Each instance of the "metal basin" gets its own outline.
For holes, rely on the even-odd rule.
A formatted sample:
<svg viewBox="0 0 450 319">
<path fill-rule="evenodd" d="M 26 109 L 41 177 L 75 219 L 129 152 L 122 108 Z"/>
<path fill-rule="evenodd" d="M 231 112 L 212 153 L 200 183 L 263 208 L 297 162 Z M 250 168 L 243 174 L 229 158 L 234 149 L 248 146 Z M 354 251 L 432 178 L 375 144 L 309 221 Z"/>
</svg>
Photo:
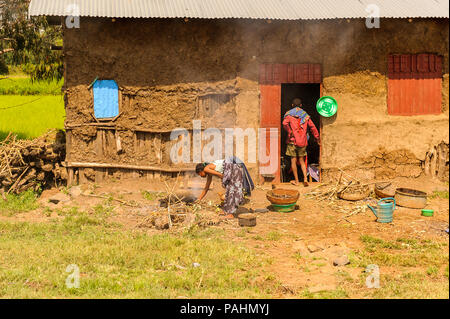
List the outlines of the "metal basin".
<svg viewBox="0 0 450 319">
<path fill-rule="evenodd" d="M 425 192 L 417 190 L 405 188 L 397 188 L 395 192 L 395 198 L 397 205 L 409 208 L 421 209 L 425 207 L 427 203 L 427 195 Z"/>
</svg>

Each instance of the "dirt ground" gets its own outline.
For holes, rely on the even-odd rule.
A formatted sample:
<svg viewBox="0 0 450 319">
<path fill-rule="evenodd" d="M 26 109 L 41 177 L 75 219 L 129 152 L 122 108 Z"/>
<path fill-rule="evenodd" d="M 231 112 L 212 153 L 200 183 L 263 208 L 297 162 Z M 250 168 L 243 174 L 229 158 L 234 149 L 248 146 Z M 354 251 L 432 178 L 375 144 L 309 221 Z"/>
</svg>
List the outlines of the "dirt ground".
<svg viewBox="0 0 450 319">
<path fill-rule="evenodd" d="M 306 198 L 304 194 L 318 185 L 313 184 L 309 187 L 286 185 L 277 185 L 284 188 L 297 188 L 301 194 L 298 204 L 298 209 L 290 213 L 282 213 L 270 211 L 265 213 L 256 213 L 258 224 L 254 227 L 239 227 L 237 218 L 228 220 L 217 218 L 210 227 L 221 227 L 231 241 L 245 245 L 262 255 L 268 256 L 272 262 L 268 265 L 268 273 L 274 274 L 285 291 L 281 292 L 279 298 L 288 298 L 306 287 L 311 292 L 336 289 L 339 283 L 335 273 L 340 269 L 344 269 L 352 278 L 357 279 L 364 270 L 357 267 L 337 267 L 332 264 L 336 258 L 362 248 L 361 236 L 366 235 L 386 240 L 395 240 L 399 238 L 423 239 L 441 242 L 448 240 L 448 235 L 444 230 L 449 226 L 449 200 L 444 198 L 430 198 L 427 207 L 435 210 L 434 217 L 422 217 L 419 210 L 398 207 L 394 214 L 394 222 L 387 224 L 377 223 L 374 216 L 370 210 L 348 217 L 323 203 Z M 104 198 L 93 196 L 111 196 L 125 203 L 133 203 L 140 207 L 117 205 L 111 220 L 123 225 L 125 229 L 152 234 L 171 230 L 157 230 L 152 227 L 142 226 L 142 222 L 158 204 L 157 199 L 150 201 L 142 196 L 145 191 L 166 191 L 166 185 L 153 183 L 143 180 L 124 180 L 99 185 L 89 184 L 79 187 L 81 194 L 67 195 L 71 201 L 57 204 L 50 204 L 47 200 L 56 194 L 62 194 L 68 191 L 55 189 L 44 191 L 40 199 L 41 207 L 31 212 L 18 214 L 12 217 L 0 216 L 1 219 L 38 222 L 43 222 L 59 218 L 54 209 L 64 206 L 75 206 L 82 210 L 104 203 Z M 423 177 L 418 179 L 397 178 L 394 182 L 398 187 L 406 187 L 420 189 L 430 194 L 436 191 L 447 191 L 449 185 Z M 266 192 L 271 189 L 271 184 L 256 187 L 249 201 L 243 207 L 255 209 L 269 207 L 270 204 L 266 198 Z M 219 203 L 218 192 L 224 191 L 217 180 L 213 182 L 213 188 L 204 200 L 214 204 Z M 380 270 L 392 274 L 396 274 L 396 269 L 385 268 Z M 193 181 L 191 187 L 200 187 L 202 181 Z M 352 203 L 340 200 L 339 205 L 352 205 Z M 44 207 L 52 208 L 52 214 L 44 213 L 50 211 Z"/>
</svg>

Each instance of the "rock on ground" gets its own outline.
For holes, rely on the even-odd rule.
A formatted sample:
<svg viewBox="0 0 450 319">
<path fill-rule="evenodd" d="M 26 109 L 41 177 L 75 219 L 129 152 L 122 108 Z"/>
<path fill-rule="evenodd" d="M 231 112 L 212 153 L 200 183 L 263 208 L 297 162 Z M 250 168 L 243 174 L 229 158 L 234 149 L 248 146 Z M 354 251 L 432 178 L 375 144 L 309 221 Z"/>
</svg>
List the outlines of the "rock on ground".
<svg viewBox="0 0 450 319">
<path fill-rule="evenodd" d="M 159 216 L 161 217 L 157 217 L 154 221 L 154 224 L 155 228 L 161 230 L 170 228 L 169 227 L 169 223 L 168 216 Z"/>
<path fill-rule="evenodd" d="M 342 266 L 346 265 L 350 263 L 349 258 L 345 255 L 337 257 L 333 261 L 333 265 L 336 266 Z"/>
<path fill-rule="evenodd" d="M 323 250 L 323 247 L 319 247 L 321 246 L 310 244 L 312 245 L 308 245 L 307 248 L 309 251 L 310 252 L 312 253 Z"/>
<path fill-rule="evenodd" d="M 303 242 L 299 241 L 295 241 L 292 247 L 296 252 L 300 254 L 300 256 L 306 256 L 310 255 L 310 253 L 307 247 Z"/>
<path fill-rule="evenodd" d="M 70 196 L 75 197 L 81 196 L 82 192 L 81 186 L 72 186 L 69 190 L 69 192 Z"/>
<path fill-rule="evenodd" d="M 68 202 L 70 201 L 70 197 L 67 195 L 62 193 L 58 193 L 48 198 L 49 202 L 56 204 L 58 204 L 60 202 Z"/>
</svg>

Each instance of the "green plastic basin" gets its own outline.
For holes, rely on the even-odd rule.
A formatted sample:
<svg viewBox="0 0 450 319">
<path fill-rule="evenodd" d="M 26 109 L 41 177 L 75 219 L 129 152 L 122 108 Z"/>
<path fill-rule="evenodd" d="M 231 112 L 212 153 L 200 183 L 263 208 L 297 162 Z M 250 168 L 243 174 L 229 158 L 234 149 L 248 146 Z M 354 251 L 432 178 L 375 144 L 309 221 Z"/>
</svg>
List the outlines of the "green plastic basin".
<svg viewBox="0 0 450 319">
<path fill-rule="evenodd" d="M 428 209 L 422 209 L 422 215 L 428 217 L 432 217 L 434 212 L 434 210 Z"/>
<path fill-rule="evenodd" d="M 282 205 L 272 204 L 272 205 L 277 212 L 285 212 L 283 213 L 291 212 L 295 210 L 295 207 L 296 203 L 292 203 L 294 204 Z"/>
<path fill-rule="evenodd" d="M 333 97 L 327 96 L 323 96 L 318 100 L 316 104 L 316 108 L 318 112 L 321 116 L 328 117 L 330 117 L 336 114 L 338 106 L 337 102 Z"/>
</svg>

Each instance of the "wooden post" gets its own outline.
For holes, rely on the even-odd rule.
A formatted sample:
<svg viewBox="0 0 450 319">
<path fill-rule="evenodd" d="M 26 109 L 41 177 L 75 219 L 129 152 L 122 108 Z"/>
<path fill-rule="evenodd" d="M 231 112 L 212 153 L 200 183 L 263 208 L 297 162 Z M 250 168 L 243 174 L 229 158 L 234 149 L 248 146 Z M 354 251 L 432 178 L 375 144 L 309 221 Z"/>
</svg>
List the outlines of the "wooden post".
<svg viewBox="0 0 450 319">
<path fill-rule="evenodd" d="M 99 130 L 97 127 L 96 132 L 96 137 L 94 143 L 94 150 L 97 156 L 99 157 L 103 156 L 102 149 L 102 144 L 103 144 L 102 140 L 102 136 L 101 131 L 103 130 Z"/>
<path fill-rule="evenodd" d="M 161 180 L 161 172 L 159 171 L 154 171 L 154 179 L 159 180 L 157 181 Z"/>
<path fill-rule="evenodd" d="M 68 174 L 68 176 L 67 185 L 70 186 L 74 184 L 74 169 L 72 168 L 67 168 Z"/>
<path fill-rule="evenodd" d="M 122 151 L 121 140 L 120 141 L 120 136 L 117 130 L 115 131 L 116 147 L 116 152 L 119 153 Z"/>
<path fill-rule="evenodd" d="M 104 169 L 102 168 L 96 168 L 95 171 L 95 181 L 96 183 L 100 183 L 103 182 L 104 173 Z"/>
<path fill-rule="evenodd" d="M 101 134 L 101 141 L 102 155 L 105 156 L 107 155 L 107 151 L 106 138 L 106 130 L 100 130 Z"/>
<path fill-rule="evenodd" d="M 72 131 L 70 129 L 66 129 L 66 160 L 68 160 L 70 159 L 70 155 L 72 144 Z"/>
<path fill-rule="evenodd" d="M 106 150 L 105 156 L 109 156 L 108 157 L 115 153 L 115 148 L 116 150 L 115 143 L 115 130 L 107 130 L 106 132 L 106 136 L 105 141 L 107 152 Z"/>
<path fill-rule="evenodd" d="M 123 109 L 122 107 L 123 103 L 123 99 L 122 90 L 123 89 L 119 88 L 118 93 L 118 103 L 119 111 L 120 113 Z"/>
<path fill-rule="evenodd" d="M 78 170 L 79 180 L 79 184 L 85 184 L 87 183 L 87 179 L 84 173 L 84 169 L 79 168 Z"/>
</svg>

